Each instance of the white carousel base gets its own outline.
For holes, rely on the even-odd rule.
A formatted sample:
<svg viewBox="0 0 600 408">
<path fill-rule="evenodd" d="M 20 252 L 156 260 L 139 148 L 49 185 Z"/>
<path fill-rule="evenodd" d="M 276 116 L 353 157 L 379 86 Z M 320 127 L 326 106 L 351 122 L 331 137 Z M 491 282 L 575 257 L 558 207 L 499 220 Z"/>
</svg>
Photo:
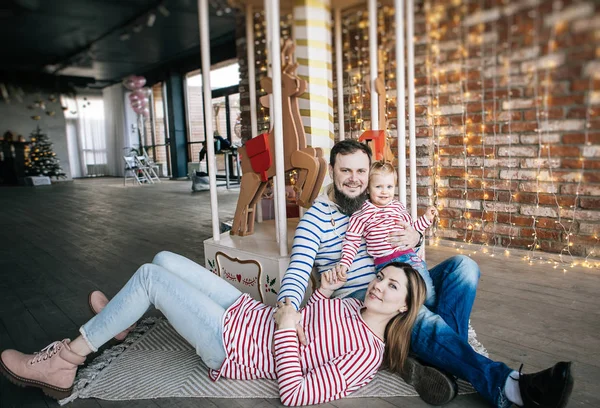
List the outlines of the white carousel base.
<svg viewBox="0 0 600 408">
<path fill-rule="evenodd" d="M 211 238 L 204 241 L 205 260 L 206 268 L 236 286 L 240 291 L 251 294 L 254 298 L 270 305 L 275 305 L 281 280 L 289 264 L 290 256 L 279 256 L 279 245 L 275 237 L 275 227 L 273 219 L 262 223 L 255 223 L 255 234 L 243 237 L 233 236 L 228 232 L 222 233 L 218 242 Z M 298 218 L 288 219 L 288 253 L 291 248 L 295 229 L 299 221 Z"/>
</svg>

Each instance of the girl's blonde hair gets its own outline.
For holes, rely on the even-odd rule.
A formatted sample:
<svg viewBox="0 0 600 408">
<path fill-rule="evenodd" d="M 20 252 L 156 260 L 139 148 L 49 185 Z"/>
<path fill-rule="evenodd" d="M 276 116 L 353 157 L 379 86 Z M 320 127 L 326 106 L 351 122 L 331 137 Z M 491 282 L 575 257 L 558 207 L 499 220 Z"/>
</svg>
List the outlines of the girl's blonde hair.
<svg viewBox="0 0 600 408">
<path fill-rule="evenodd" d="M 397 185 L 397 172 L 392 163 L 385 161 L 376 161 L 371 165 L 370 169 L 369 178 L 369 183 L 374 175 L 382 174 L 386 175 L 389 174 L 393 174 L 394 178 L 394 184 Z"/>
<path fill-rule="evenodd" d="M 403 270 L 407 278 L 407 293 L 406 300 L 407 310 L 397 315 L 388 322 L 385 331 L 385 348 L 382 366 L 395 373 L 402 373 L 409 352 L 412 329 L 420 309 L 424 302 L 426 297 L 426 288 L 424 280 L 418 272 L 410 265 L 406 263 L 396 262 L 392 262 L 383 268 L 395 267 Z"/>
</svg>

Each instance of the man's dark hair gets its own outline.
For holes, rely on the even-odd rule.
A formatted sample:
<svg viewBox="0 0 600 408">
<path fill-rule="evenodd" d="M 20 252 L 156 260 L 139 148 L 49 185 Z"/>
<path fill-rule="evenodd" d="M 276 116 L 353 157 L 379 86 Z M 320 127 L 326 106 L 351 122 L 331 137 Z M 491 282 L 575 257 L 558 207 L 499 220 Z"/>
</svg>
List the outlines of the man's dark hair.
<svg viewBox="0 0 600 408">
<path fill-rule="evenodd" d="M 332 148 L 330 152 L 330 164 L 333 168 L 335 166 L 335 162 L 338 154 L 345 155 L 352 154 L 358 151 L 363 151 L 368 157 L 370 166 L 372 159 L 372 153 L 370 147 L 364 144 L 352 139 L 346 139 L 336 143 Z"/>
</svg>

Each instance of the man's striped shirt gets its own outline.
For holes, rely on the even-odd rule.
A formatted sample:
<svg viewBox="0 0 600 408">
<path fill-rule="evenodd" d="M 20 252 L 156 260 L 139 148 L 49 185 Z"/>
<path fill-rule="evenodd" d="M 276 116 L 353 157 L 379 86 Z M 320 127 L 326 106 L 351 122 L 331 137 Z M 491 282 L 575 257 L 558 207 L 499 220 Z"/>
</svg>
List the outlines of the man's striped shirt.
<svg viewBox="0 0 600 408">
<path fill-rule="evenodd" d="M 282 280 L 278 297 L 280 301 L 289 297 L 296 308 L 300 307 L 305 294 L 312 270 L 314 265 L 320 275 L 335 266 L 340 260 L 342 249 L 342 244 L 349 221 L 349 217 L 341 213 L 336 205 L 326 195 L 322 195 L 317 198 L 312 206 L 308 209 L 299 223 L 295 233 L 290 258 L 290 263 Z M 367 254 L 365 242 L 361 242 L 354 260 L 348 272 L 348 282 L 334 293 L 336 297 L 346 297 L 352 293 L 366 288 L 375 275 L 372 258 Z"/>
</svg>

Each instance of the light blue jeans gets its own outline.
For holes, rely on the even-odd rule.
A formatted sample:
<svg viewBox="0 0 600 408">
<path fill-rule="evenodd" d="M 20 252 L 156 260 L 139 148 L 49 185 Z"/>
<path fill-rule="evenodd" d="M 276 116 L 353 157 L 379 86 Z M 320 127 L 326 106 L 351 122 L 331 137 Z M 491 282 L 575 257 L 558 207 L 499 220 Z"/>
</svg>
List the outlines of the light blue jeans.
<svg viewBox="0 0 600 408">
<path fill-rule="evenodd" d="M 242 293 L 230 284 L 196 263 L 182 256 L 166 251 L 156 255 L 151 264 L 146 264 L 140 267 L 126 284 L 101 312 L 81 327 L 80 331 L 90 348 L 95 351 L 117 334 L 127 328 L 141 318 L 152 304 L 165 315 L 171 324 L 195 349 L 207 366 L 213 369 L 219 369 L 226 358 L 223 343 L 223 317 L 227 308 L 233 304 Z"/>
</svg>

